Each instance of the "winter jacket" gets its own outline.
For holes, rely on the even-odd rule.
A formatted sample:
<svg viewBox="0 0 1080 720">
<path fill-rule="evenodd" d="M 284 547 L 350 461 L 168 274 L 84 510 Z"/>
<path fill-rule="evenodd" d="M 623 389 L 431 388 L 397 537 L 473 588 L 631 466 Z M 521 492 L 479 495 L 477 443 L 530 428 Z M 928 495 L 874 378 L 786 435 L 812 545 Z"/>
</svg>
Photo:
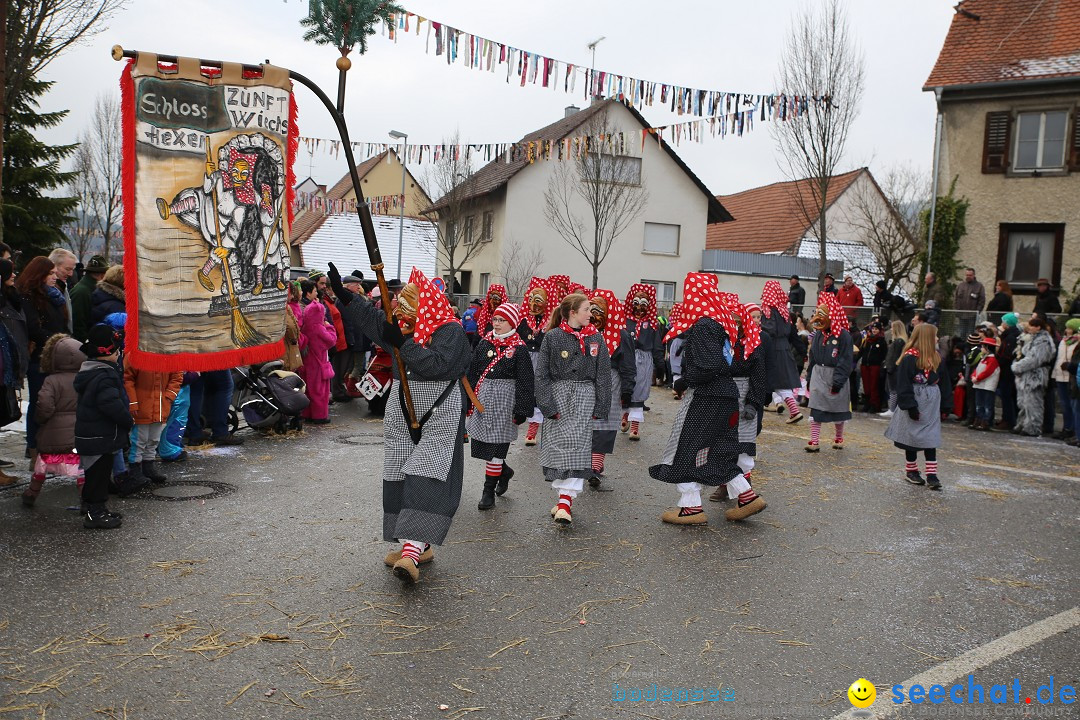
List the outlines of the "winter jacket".
<svg viewBox="0 0 1080 720">
<path fill-rule="evenodd" d="M 141 425 L 165 422 L 169 416 L 173 402 L 176 398 L 183 383 L 184 374 L 180 372 L 159 372 L 135 369 L 128 358 L 124 360 L 124 386 L 129 399 L 131 413 L 136 425 Z"/>
<path fill-rule="evenodd" d="M 300 331 L 296 316 L 290 306 L 285 314 L 286 316 L 286 324 L 283 338 L 285 349 L 282 359 L 284 365 L 284 369 L 290 371 L 296 371 L 302 364 L 302 357 L 299 343 L 300 337 Z"/>
<path fill-rule="evenodd" d="M 837 292 L 837 299 L 850 315 L 854 312 L 846 308 L 862 307 L 864 303 L 864 299 L 861 291 L 857 286 L 853 285 L 850 289 L 842 285 Z"/>
<path fill-rule="evenodd" d="M 953 309 L 957 310 L 976 311 L 982 311 L 986 303 L 984 286 L 978 280 L 969 282 L 965 280 L 956 286 L 954 294 L 954 305 Z"/>
<path fill-rule="evenodd" d="M 22 307 L 22 301 L 15 292 L 10 295 L 0 295 L 0 320 L 8 332 L 14 346 L 13 350 L 16 357 L 15 377 L 16 385 L 21 386 L 22 382 L 26 375 L 30 355 L 29 350 L 29 339 L 27 322 Z"/>
<path fill-rule="evenodd" d="M 973 387 L 976 389 L 996 391 L 1000 379 L 1001 371 L 996 357 L 992 354 L 986 353 L 979 361 L 972 375 Z"/>
<path fill-rule="evenodd" d="M 999 313 L 1013 312 L 1013 297 L 1004 292 L 997 292 L 990 301 L 986 309 L 988 312 Z"/>
<path fill-rule="evenodd" d="M 348 342 L 345 333 L 345 329 L 342 314 L 335 303 L 329 299 L 323 301 L 329 315 L 329 319 L 334 328 L 336 335 L 334 349 L 339 352 L 348 349 Z"/>
<path fill-rule="evenodd" d="M 115 363 L 99 360 L 87 360 L 82 365 L 73 382 L 78 397 L 75 426 L 75 446 L 78 453 L 84 456 L 96 456 L 123 450 L 128 442 L 128 436 L 134 422 L 129 409 L 129 405 L 120 368 Z"/>
<path fill-rule="evenodd" d="M 477 325 L 475 316 L 477 311 L 476 306 L 470 306 L 465 312 L 462 317 L 462 324 L 465 331 L 473 334 L 477 333 Z"/>
<path fill-rule="evenodd" d="M 302 367 L 298 372 L 303 379 L 330 379 L 335 375 L 328 358 L 328 350 L 335 345 L 337 338 L 334 328 L 326 326 L 324 308 L 321 303 L 313 302 L 304 308 L 299 330 L 305 341 L 300 345 L 305 349 Z"/>
<path fill-rule="evenodd" d="M 23 296 L 22 301 L 29 341 L 35 344 L 29 358 L 31 364 L 37 364 L 40 360 L 41 353 L 48 339 L 58 333 L 68 333 L 68 327 L 65 305 L 55 305 L 50 301 L 46 299 L 44 311 L 40 310 L 31 298 Z"/>
<path fill-rule="evenodd" d="M 85 340 L 92 325 L 91 321 L 92 295 L 97 285 L 97 281 L 90 273 L 86 273 L 78 283 L 71 289 L 70 294 L 72 313 L 73 337 L 81 341 Z"/>
<path fill-rule="evenodd" d="M 1028 388 L 1045 387 L 1049 378 L 1049 368 L 1055 356 L 1054 344 L 1049 333 L 1041 329 L 1038 333 L 1028 336 L 1027 340 L 1017 349 L 1018 357 L 1012 362 L 1012 372 L 1017 378 L 1018 389 L 1021 384 Z"/>
<path fill-rule="evenodd" d="M 47 342 L 42 354 L 41 362 L 42 372 L 48 372 L 36 401 L 35 419 L 39 425 L 37 436 L 37 448 L 39 452 L 59 454 L 72 452 L 75 447 L 76 410 L 78 399 L 74 386 L 75 377 L 86 357 L 80 350 L 81 342 L 70 337 L 56 335 Z"/>
<path fill-rule="evenodd" d="M 924 304 L 928 300 L 934 300 L 938 308 L 943 308 L 945 303 L 946 296 L 945 287 L 936 281 L 923 287 L 922 300 Z"/>
<path fill-rule="evenodd" d="M 806 295 L 806 291 L 799 283 L 789 288 L 788 294 L 789 306 L 790 312 L 801 312 L 802 308 L 805 303 Z"/>
<path fill-rule="evenodd" d="M 91 296 L 90 326 L 102 323 L 108 315 L 117 312 L 126 312 L 124 288 L 103 281 L 98 283 Z"/>
<path fill-rule="evenodd" d="M 1033 311 L 1040 314 L 1044 317 L 1051 314 L 1060 314 L 1062 310 L 1057 291 L 1051 290 L 1037 293 Z"/>
<path fill-rule="evenodd" d="M 884 364 L 885 369 L 888 374 L 895 374 L 897 370 L 897 366 L 906 341 L 898 336 L 891 341 L 887 352 Z"/>
<path fill-rule="evenodd" d="M 1069 364 L 1076 355 L 1076 349 L 1080 341 L 1076 341 L 1067 344 L 1064 338 L 1059 342 L 1058 346 L 1056 359 L 1051 372 L 1051 379 L 1057 382 L 1068 382 L 1070 374 L 1063 366 Z"/>
</svg>

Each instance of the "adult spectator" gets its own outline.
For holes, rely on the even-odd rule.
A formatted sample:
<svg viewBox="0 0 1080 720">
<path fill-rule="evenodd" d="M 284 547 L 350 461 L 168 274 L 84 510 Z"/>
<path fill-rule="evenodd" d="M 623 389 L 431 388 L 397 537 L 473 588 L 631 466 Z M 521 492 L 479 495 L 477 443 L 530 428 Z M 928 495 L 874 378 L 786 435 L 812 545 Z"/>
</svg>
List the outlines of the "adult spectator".
<svg viewBox="0 0 1080 720">
<path fill-rule="evenodd" d="M 1026 323 L 1024 340 L 1017 351 L 1017 356 L 1012 365 L 1017 394 L 1018 413 L 1013 433 L 1036 437 L 1041 436 L 1044 428 L 1045 393 L 1050 380 L 1050 367 L 1056 355 L 1054 343 L 1046 328 L 1046 321 L 1041 317 L 1033 317 Z"/>
<path fill-rule="evenodd" d="M 26 320 L 30 352 L 27 373 L 29 393 L 29 405 L 26 417 L 26 434 L 27 454 L 31 461 L 31 470 L 36 456 L 36 437 L 38 426 L 35 416 L 38 395 L 44 382 L 45 376 L 40 369 L 41 354 L 46 342 L 53 334 L 69 332 L 66 300 L 57 287 L 57 277 L 54 263 L 45 257 L 39 256 L 31 260 L 17 279 L 15 285 L 20 295 Z"/>
<path fill-rule="evenodd" d="M 74 284 L 72 279 L 78 259 L 72 251 L 62 248 L 55 248 L 47 258 L 55 265 L 56 287 L 64 299 L 67 317 L 67 332 L 72 332 L 72 304 L 71 304 L 69 283 Z"/>
<path fill-rule="evenodd" d="M 1080 294 L 1078 294 L 1069 304 L 1067 312 L 1070 317 L 1076 317 L 1080 316 Z"/>
<path fill-rule="evenodd" d="M 29 341 L 26 321 L 22 308 L 22 302 L 14 283 L 15 275 L 13 262 L 8 259 L 0 259 L 0 344 L 4 344 L 3 357 L 5 361 L 2 373 L 3 380 L 0 389 L 6 402 L 0 405 L 0 420 L 7 420 L 0 425 L 17 420 L 18 411 L 16 395 L 23 386 L 29 361 Z M 9 468 L 15 464 L 5 459 L 0 461 L 0 468 Z M 0 485 L 4 485 L 2 473 L 0 473 Z"/>
<path fill-rule="evenodd" d="M 0 259 L 6 260 L 10 260 L 14 262 L 13 252 L 11 247 L 7 243 L 0 242 Z"/>
<path fill-rule="evenodd" d="M 889 322 L 891 315 L 893 299 L 893 295 L 887 288 L 887 284 L 885 280 L 878 280 L 875 284 L 875 292 L 872 300 L 873 310 L 874 314 L 879 316 L 883 325 Z"/>
<path fill-rule="evenodd" d="M 822 291 L 830 293 L 834 295 L 838 295 L 838 289 L 835 284 L 833 275 L 830 273 L 825 273 L 823 280 L 823 284 Z"/>
<path fill-rule="evenodd" d="M 976 274 L 973 268 L 967 267 L 965 271 L 965 280 L 957 285 L 954 294 L 954 310 L 980 312 L 984 309 L 986 302 L 984 285 L 976 279 Z"/>
<path fill-rule="evenodd" d="M 482 304 L 478 298 L 474 298 L 470 302 L 468 307 L 462 317 L 462 324 L 471 345 L 475 347 L 479 340 L 477 324 L 475 316 Z"/>
<path fill-rule="evenodd" d="M 85 273 L 70 291 L 70 296 L 72 315 L 73 337 L 81 342 L 86 340 L 91 324 L 91 297 L 97 285 L 104 277 L 109 268 L 105 258 L 99 255 L 94 255 L 85 268 Z"/>
<path fill-rule="evenodd" d="M 1044 318 L 1048 315 L 1055 314 L 1060 314 L 1062 310 L 1058 296 L 1058 292 L 1051 289 L 1048 279 L 1044 278 L 1039 278 L 1036 283 L 1037 293 L 1033 313 L 1037 313 Z"/>
<path fill-rule="evenodd" d="M 346 372 L 347 378 L 358 380 L 364 376 L 366 363 L 365 356 L 369 348 L 369 341 L 355 324 L 350 330 L 349 319 L 342 312 L 345 330 L 349 343 L 349 353 L 350 359 L 347 365 Z M 363 294 L 363 274 L 355 272 L 343 279 L 343 287 L 354 296 Z"/>
<path fill-rule="evenodd" d="M 323 302 L 334 304 L 336 312 L 335 331 L 339 333 L 335 345 L 335 352 L 330 358 L 334 373 L 331 385 L 331 396 L 335 402 L 352 402 L 353 396 L 348 393 L 346 383 L 355 364 L 356 349 L 363 346 L 363 336 L 355 322 L 343 312 L 348 300 L 360 292 L 361 279 L 351 274 L 341 279 L 341 287 L 349 292 L 345 299 L 335 290 L 333 294 L 324 296 Z M 337 328 L 340 321 L 340 332 Z M 331 281 L 331 288 L 335 283 Z"/>
<path fill-rule="evenodd" d="M 1071 437 L 1075 437 L 1075 419 L 1073 414 L 1071 385 L 1075 385 L 1075 373 L 1070 374 L 1069 369 L 1076 355 L 1076 350 L 1080 342 L 1080 319 L 1074 318 L 1066 322 L 1064 333 L 1058 345 L 1057 356 L 1051 371 L 1051 380 L 1055 385 L 1062 409 L 1063 419 L 1063 430 L 1053 434 L 1054 438 L 1065 440 Z"/>
<path fill-rule="evenodd" d="M 1014 308 L 1012 291 L 1007 281 L 1000 279 L 995 283 L 995 293 L 986 308 L 989 320 L 996 323 L 1000 322 L 1002 316 L 1006 313 L 1012 312 Z"/>
<path fill-rule="evenodd" d="M 203 372 L 189 385 L 191 401 L 186 434 L 189 445 L 203 445 L 207 439 L 203 426 L 208 424 L 210 431 L 209 441 L 218 446 L 233 446 L 243 444 L 244 440 L 230 433 L 228 412 L 232 399 L 234 384 L 231 369 Z"/>
<path fill-rule="evenodd" d="M 855 285 L 852 275 L 846 275 L 842 286 L 837 291 L 837 299 L 847 315 L 853 327 L 855 326 L 856 308 L 861 308 L 865 302 L 861 290 Z"/>
<path fill-rule="evenodd" d="M 927 300 L 934 300 L 938 308 L 943 307 L 946 299 L 946 295 L 945 288 L 937 282 L 936 275 L 932 271 L 925 274 L 922 297 L 923 303 Z"/>
<path fill-rule="evenodd" d="M 1011 430 L 1015 423 L 1017 412 L 1017 404 L 1015 378 L 1012 369 L 1012 364 L 1020 336 L 1020 330 L 1018 326 L 1019 319 L 1016 314 L 1009 312 L 1002 317 L 1002 323 L 999 329 L 1001 343 L 996 354 L 1001 372 L 997 389 L 997 393 L 1002 402 L 1002 418 L 993 426 L 997 429 Z"/>
<path fill-rule="evenodd" d="M 792 315 L 801 315 L 805 302 L 806 294 L 805 289 L 801 286 L 799 276 L 797 275 L 792 275 L 789 280 L 789 289 L 788 293 L 789 305 L 789 313 Z"/>
<path fill-rule="evenodd" d="M 103 323 L 110 314 L 126 312 L 125 297 L 125 286 L 124 269 L 122 265 L 116 265 L 108 269 L 102 278 L 96 285 L 90 297 L 91 301 L 89 317 L 91 327 L 96 324 Z"/>
</svg>

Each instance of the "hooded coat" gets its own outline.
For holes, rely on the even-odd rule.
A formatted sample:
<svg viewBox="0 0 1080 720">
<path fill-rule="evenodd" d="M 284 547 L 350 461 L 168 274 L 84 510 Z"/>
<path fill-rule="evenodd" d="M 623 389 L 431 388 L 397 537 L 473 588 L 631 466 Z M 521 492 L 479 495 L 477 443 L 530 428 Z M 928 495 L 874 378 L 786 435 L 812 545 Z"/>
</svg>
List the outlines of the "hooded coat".
<svg viewBox="0 0 1080 720">
<path fill-rule="evenodd" d="M 86 360 L 82 365 L 73 382 L 78 398 L 75 427 L 75 446 L 78 453 L 84 456 L 97 456 L 122 450 L 127 444 L 130 431 L 134 424 L 120 369 L 115 363 L 101 360 Z"/>
<path fill-rule="evenodd" d="M 131 413 L 136 425 L 163 423 L 168 419 L 173 403 L 176 399 L 183 382 L 184 373 L 180 372 L 161 372 L 145 370 L 137 370 L 132 367 L 129 360 L 125 358 L 124 377 L 125 389 L 129 399 Z"/>
<path fill-rule="evenodd" d="M 49 373 L 38 396 L 35 412 L 38 424 L 37 439 L 37 448 L 40 453 L 51 454 L 62 454 L 71 453 L 75 447 L 76 410 L 78 398 L 74 385 L 75 377 L 86 357 L 80 350 L 81 343 L 73 338 L 56 334 L 47 343 L 42 353 L 41 364 L 42 371 Z"/>
<path fill-rule="evenodd" d="M 104 322 L 107 316 L 116 312 L 126 312 L 124 288 L 101 280 L 91 294 L 90 326 Z"/>
</svg>

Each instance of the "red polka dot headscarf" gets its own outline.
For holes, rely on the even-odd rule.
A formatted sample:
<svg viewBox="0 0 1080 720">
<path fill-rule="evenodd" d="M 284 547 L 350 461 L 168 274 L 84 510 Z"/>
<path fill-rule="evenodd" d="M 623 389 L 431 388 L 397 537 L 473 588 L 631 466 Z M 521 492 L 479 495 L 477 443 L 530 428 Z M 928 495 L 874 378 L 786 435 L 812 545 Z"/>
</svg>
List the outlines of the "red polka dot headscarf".
<svg viewBox="0 0 1080 720">
<path fill-rule="evenodd" d="M 674 336 L 671 329 L 678 320 L 682 312 L 682 303 L 678 302 L 673 303 L 667 319 L 669 329 L 668 333 L 665 335 L 664 342 L 667 342 L 674 338 Z"/>
<path fill-rule="evenodd" d="M 750 313 L 755 310 L 762 310 L 759 306 L 753 303 L 750 303 L 739 306 L 739 311 L 742 330 L 742 336 L 745 355 L 748 358 L 761 343 L 760 337 L 761 329 L 759 323 L 754 321 Z"/>
<path fill-rule="evenodd" d="M 620 345 L 621 333 L 626 327 L 626 319 L 623 312 L 623 307 L 614 293 L 606 289 L 598 289 L 588 294 L 589 299 L 603 298 L 607 304 L 606 319 L 603 335 L 609 355 L 613 355 Z"/>
<path fill-rule="evenodd" d="M 771 318 L 773 309 L 779 313 L 780 317 L 786 322 L 790 322 L 787 306 L 788 302 L 788 296 L 783 290 L 779 282 L 775 280 L 770 280 L 765 283 L 761 297 L 761 308 L 763 313 L 766 318 Z"/>
<path fill-rule="evenodd" d="M 435 331 L 446 324 L 458 322 L 453 309 L 446 297 L 418 268 L 413 267 L 408 282 L 418 287 L 418 298 L 413 338 L 419 345 L 425 345 Z"/>
<path fill-rule="evenodd" d="M 734 317 L 739 313 L 737 298 L 732 302 L 730 293 L 721 293 L 718 288 L 716 276 L 710 273 L 691 272 L 687 275 L 684 281 L 683 298 L 678 315 L 669 318 L 670 330 L 666 339 L 672 339 L 681 335 L 703 317 L 709 317 L 721 324 L 731 341 L 735 342 L 738 337 L 738 328 Z"/>
<path fill-rule="evenodd" d="M 506 288 L 500 284 L 494 284 L 489 286 L 485 299 L 480 308 L 476 314 L 476 319 L 478 332 L 484 333 L 493 313 L 494 309 L 508 300 Z M 497 295 L 499 299 L 493 302 L 493 296 Z"/>
<path fill-rule="evenodd" d="M 631 287 L 626 297 L 623 309 L 628 320 L 635 317 L 633 311 L 633 302 L 634 298 L 640 295 L 644 295 L 648 301 L 648 306 L 643 321 L 650 322 L 654 325 L 658 325 L 656 295 L 656 289 L 654 286 L 642 283 L 635 283 Z"/>
<path fill-rule="evenodd" d="M 555 291 L 555 298 L 553 302 L 553 306 L 559 304 L 564 297 L 570 293 L 570 279 L 568 275 L 556 274 L 558 275 L 551 275 L 549 279 Z"/>
<path fill-rule="evenodd" d="M 818 297 L 817 302 L 818 307 L 824 306 L 828 314 L 830 321 L 830 328 L 825 334 L 831 336 L 838 335 L 843 330 L 848 330 L 850 326 L 849 320 L 843 308 L 833 293 L 821 292 Z"/>
<path fill-rule="evenodd" d="M 555 299 L 556 290 L 553 283 L 547 278 L 534 277 L 531 278 L 521 306 L 521 315 L 526 321 L 533 332 L 541 331 L 546 325 L 553 309 L 557 306 L 559 301 Z M 538 322 L 530 309 L 530 301 L 533 291 L 538 288 L 544 289 L 546 296 L 546 305 Z"/>
</svg>

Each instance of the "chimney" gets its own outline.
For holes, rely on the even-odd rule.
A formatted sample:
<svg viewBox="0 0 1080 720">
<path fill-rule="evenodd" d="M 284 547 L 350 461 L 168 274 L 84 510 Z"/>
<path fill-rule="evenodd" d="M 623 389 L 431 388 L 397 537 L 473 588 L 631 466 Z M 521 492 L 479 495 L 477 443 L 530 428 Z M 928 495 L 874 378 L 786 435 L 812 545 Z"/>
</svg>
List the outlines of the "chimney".
<svg viewBox="0 0 1080 720">
<path fill-rule="evenodd" d="M 580 108 L 573 105 L 565 107 L 564 113 L 564 117 L 569 117 L 574 114 L 580 111 Z"/>
</svg>

